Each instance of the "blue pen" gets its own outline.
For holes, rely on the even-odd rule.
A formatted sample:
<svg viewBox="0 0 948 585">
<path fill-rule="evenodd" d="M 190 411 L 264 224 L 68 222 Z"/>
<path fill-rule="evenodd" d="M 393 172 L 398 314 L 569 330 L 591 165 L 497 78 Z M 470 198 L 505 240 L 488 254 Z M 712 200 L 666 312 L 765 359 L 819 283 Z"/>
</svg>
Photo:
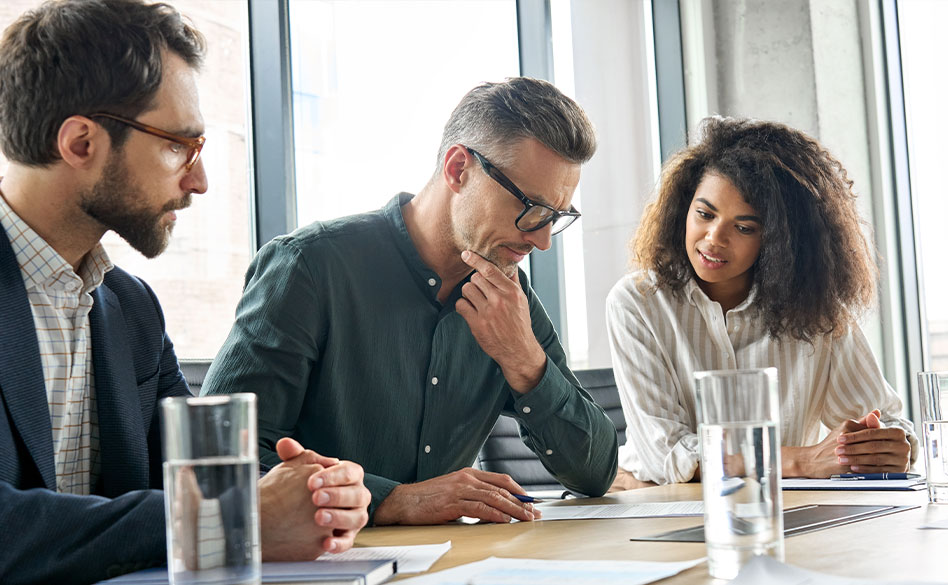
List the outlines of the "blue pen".
<svg viewBox="0 0 948 585">
<path fill-rule="evenodd" d="M 829 477 L 833 480 L 895 480 L 916 479 L 921 477 L 919 474 L 899 472 L 888 472 L 884 473 L 849 474 L 835 474 Z"/>
<path fill-rule="evenodd" d="M 516 494 L 512 494 L 515 498 L 522 502 L 527 503 L 540 503 L 544 501 L 543 499 L 536 498 L 526 495 Z"/>
</svg>

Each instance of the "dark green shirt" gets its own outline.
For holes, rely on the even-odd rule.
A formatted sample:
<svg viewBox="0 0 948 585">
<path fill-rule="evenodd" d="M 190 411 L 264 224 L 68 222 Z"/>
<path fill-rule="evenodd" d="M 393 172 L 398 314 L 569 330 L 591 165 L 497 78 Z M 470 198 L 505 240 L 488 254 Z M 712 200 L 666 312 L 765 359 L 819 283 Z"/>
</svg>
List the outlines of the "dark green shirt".
<svg viewBox="0 0 948 585">
<path fill-rule="evenodd" d="M 318 452 L 358 462 L 366 471 L 365 483 L 372 493 L 370 515 L 397 484 L 425 480 L 471 465 L 501 412 L 517 418 L 524 441 L 565 487 L 591 495 L 602 495 L 611 484 L 617 469 L 617 434 L 612 422 L 584 391 L 566 364 L 565 354 L 546 312 L 521 271 L 519 279 L 529 302 L 533 331 L 548 356 L 546 372 L 537 386 L 522 396 L 507 385 L 499 367 L 479 346 L 453 304 L 460 294 L 460 283 L 443 306 L 437 299 L 441 278 L 421 260 L 406 229 L 400 208 L 413 196 L 402 193 L 379 211 L 310 225 L 265 244 L 251 263 L 233 329 L 210 369 L 202 389 L 203 395 L 253 391 L 258 397 L 261 462 L 272 466 L 279 462 L 274 443 L 285 435 Z"/>
</svg>

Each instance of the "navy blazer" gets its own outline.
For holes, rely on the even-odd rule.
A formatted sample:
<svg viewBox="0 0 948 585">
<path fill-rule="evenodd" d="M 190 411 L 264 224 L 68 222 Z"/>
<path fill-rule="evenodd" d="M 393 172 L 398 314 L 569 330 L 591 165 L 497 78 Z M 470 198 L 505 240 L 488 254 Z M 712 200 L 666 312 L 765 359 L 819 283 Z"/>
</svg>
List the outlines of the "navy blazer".
<svg viewBox="0 0 948 585">
<path fill-rule="evenodd" d="M 50 416 L 36 332 L 23 278 L 6 234 L 0 228 L 0 583 L 8 585 L 34 583 L 88 583 L 166 561 L 165 528 L 157 401 L 166 396 L 190 394 L 164 326 L 164 318 L 155 295 L 145 283 L 118 268 L 111 270 L 94 293 L 90 319 L 100 450 L 100 476 L 91 497 L 57 493 Z"/>
</svg>

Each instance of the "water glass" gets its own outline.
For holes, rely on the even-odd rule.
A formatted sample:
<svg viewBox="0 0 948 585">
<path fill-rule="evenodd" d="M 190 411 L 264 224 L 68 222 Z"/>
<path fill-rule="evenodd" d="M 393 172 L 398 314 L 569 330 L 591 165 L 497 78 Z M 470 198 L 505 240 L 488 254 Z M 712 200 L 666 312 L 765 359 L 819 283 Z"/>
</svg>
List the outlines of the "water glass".
<svg viewBox="0 0 948 585">
<path fill-rule="evenodd" d="M 784 557 L 779 421 L 779 403 L 777 371 L 774 367 L 764 369 L 705 371 L 695 372 L 698 413 L 700 462 L 705 514 L 704 528 L 710 575 L 715 578 L 732 579 L 753 555 L 769 555 L 782 561 Z"/>
<path fill-rule="evenodd" d="M 167 398 L 161 401 L 161 418 L 164 455 L 164 481 L 169 580 L 171 585 L 259 585 L 261 575 L 261 558 L 258 513 L 258 479 L 256 395 L 251 393 L 217 396 Z"/>
<path fill-rule="evenodd" d="M 948 438 L 948 372 L 919 372 L 918 377 L 918 385 L 925 455 L 925 461 L 929 499 L 933 503 L 948 503 L 948 446 L 946 442 Z"/>
</svg>

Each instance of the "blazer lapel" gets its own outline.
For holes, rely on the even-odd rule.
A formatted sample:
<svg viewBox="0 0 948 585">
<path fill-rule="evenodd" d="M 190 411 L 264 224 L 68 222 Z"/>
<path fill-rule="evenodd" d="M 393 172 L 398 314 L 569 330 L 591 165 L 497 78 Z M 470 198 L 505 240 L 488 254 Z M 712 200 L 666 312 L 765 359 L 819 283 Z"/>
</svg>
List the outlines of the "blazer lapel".
<svg viewBox="0 0 948 585">
<path fill-rule="evenodd" d="M 116 295 L 103 283 L 93 293 L 94 302 L 90 315 L 99 434 L 101 474 L 100 485 L 106 486 L 104 496 L 111 497 L 136 489 L 148 487 L 149 477 L 147 464 L 134 464 L 148 461 L 147 441 L 142 428 L 147 428 L 147 421 L 142 421 L 142 413 L 124 316 Z"/>
<path fill-rule="evenodd" d="M 31 455 L 47 488 L 55 491 L 55 468 L 49 407 L 34 320 L 22 275 L 14 253 L 5 232 L 0 228 L 0 305 L 3 309 L 0 316 L 0 389 L 13 422 Z"/>
</svg>

